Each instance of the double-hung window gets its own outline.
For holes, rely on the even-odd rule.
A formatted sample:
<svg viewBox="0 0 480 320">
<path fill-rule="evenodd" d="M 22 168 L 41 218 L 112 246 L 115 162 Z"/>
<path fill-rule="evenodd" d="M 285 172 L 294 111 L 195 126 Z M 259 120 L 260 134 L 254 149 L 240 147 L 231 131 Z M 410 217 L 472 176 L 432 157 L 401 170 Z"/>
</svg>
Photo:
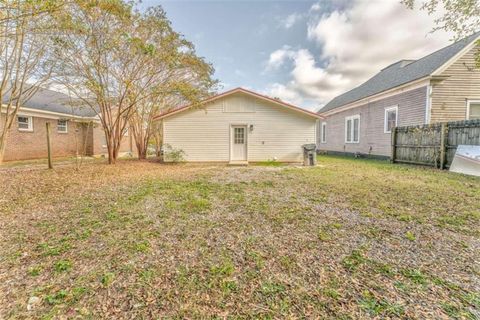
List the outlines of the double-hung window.
<svg viewBox="0 0 480 320">
<path fill-rule="evenodd" d="M 345 118 L 345 142 L 348 143 L 359 143 L 360 129 L 360 115 L 353 115 L 355 116 L 350 116 Z"/>
<path fill-rule="evenodd" d="M 18 128 L 19 131 L 33 131 L 33 118 L 30 116 L 17 116 L 17 120 Z"/>
<path fill-rule="evenodd" d="M 327 124 L 326 122 L 322 122 L 321 125 L 321 143 L 326 143 L 326 132 Z"/>
<path fill-rule="evenodd" d="M 57 121 L 57 132 L 62 133 L 67 133 L 68 131 L 68 124 L 67 120 L 61 119 Z"/>
<path fill-rule="evenodd" d="M 384 133 L 391 133 L 392 129 L 393 128 L 397 126 L 398 112 L 398 106 L 394 106 L 385 109 L 384 128 Z"/>
<path fill-rule="evenodd" d="M 467 103 L 467 119 L 470 120 L 476 119 L 480 119 L 480 100 L 468 100 Z"/>
</svg>

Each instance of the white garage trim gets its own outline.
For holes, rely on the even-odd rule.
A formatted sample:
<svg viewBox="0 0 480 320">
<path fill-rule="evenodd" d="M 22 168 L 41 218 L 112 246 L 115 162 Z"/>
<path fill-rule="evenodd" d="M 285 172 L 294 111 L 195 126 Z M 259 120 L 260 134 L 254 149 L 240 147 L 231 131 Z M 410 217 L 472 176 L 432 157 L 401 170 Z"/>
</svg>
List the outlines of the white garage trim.
<svg viewBox="0 0 480 320">
<path fill-rule="evenodd" d="M 240 92 L 250 95 L 254 97 L 268 102 L 272 102 L 276 104 L 318 119 L 323 119 L 324 117 L 318 114 L 304 109 L 282 101 L 278 99 L 271 98 L 243 88 L 236 88 L 214 96 L 200 102 L 199 104 L 202 105 L 206 103 L 211 102 L 224 97 L 230 95 Z M 155 117 L 154 120 L 158 120 L 166 118 L 194 107 L 199 105 L 195 104 L 193 105 L 188 105 L 177 108 L 166 112 Z"/>
</svg>

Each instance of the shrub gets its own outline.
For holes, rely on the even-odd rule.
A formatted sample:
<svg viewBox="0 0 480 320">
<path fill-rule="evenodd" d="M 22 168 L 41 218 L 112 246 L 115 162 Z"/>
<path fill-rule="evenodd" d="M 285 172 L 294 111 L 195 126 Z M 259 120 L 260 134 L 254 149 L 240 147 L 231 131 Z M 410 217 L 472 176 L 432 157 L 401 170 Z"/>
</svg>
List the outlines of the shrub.
<svg viewBox="0 0 480 320">
<path fill-rule="evenodd" d="M 163 145 L 164 159 L 166 161 L 175 163 L 184 162 L 185 160 L 186 152 L 181 149 L 174 148 L 170 145 L 168 144 Z"/>
</svg>

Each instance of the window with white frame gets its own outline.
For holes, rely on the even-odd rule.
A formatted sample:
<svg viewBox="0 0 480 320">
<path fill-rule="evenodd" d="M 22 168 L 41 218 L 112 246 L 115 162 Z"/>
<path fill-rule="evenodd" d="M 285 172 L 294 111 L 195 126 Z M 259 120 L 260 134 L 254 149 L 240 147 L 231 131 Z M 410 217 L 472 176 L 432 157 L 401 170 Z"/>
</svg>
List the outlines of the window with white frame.
<svg viewBox="0 0 480 320">
<path fill-rule="evenodd" d="M 467 105 L 467 119 L 470 120 L 476 119 L 480 119 L 480 100 L 468 100 Z"/>
<path fill-rule="evenodd" d="M 18 128 L 19 131 L 33 131 L 33 118 L 29 116 L 17 116 L 17 120 Z"/>
<path fill-rule="evenodd" d="M 394 107 L 385 108 L 384 128 L 384 133 L 391 133 L 392 129 L 393 128 L 397 126 L 398 112 L 398 106 L 392 106 Z"/>
<path fill-rule="evenodd" d="M 237 127 L 235 128 L 234 129 L 234 144 L 244 144 L 245 142 L 245 128 L 241 127 Z"/>
<path fill-rule="evenodd" d="M 68 131 L 68 124 L 67 120 L 63 119 L 59 119 L 57 122 L 57 132 L 62 133 L 67 133 Z"/>
<path fill-rule="evenodd" d="M 327 124 L 326 122 L 322 122 L 321 125 L 321 143 L 326 143 L 326 132 Z"/>
<path fill-rule="evenodd" d="M 359 143 L 360 129 L 360 115 L 353 115 L 355 116 L 346 117 L 345 120 L 345 142 L 348 143 Z"/>
</svg>

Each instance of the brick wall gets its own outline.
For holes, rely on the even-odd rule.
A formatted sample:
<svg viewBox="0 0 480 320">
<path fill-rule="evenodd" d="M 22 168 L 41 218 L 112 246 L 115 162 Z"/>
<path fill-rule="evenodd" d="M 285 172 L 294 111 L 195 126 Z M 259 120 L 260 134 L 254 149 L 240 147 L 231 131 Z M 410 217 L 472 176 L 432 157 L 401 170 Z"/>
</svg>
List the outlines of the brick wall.
<svg viewBox="0 0 480 320">
<path fill-rule="evenodd" d="M 82 126 L 72 121 L 68 121 L 68 128 L 67 133 L 60 133 L 57 129 L 57 120 L 40 117 L 32 117 L 33 125 L 33 131 L 19 131 L 16 121 L 10 130 L 7 140 L 7 144 L 4 159 L 5 161 L 34 159 L 47 157 L 46 127 L 46 123 L 50 121 L 51 127 L 51 144 L 53 157 L 61 157 L 74 156 L 82 150 L 83 143 L 87 137 L 87 132 Z"/>
<path fill-rule="evenodd" d="M 103 131 L 100 124 L 94 124 L 88 127 L 86 123 L 84 124 L 73 121 L 68 121 L 68 133 L 60 133 L 57 129 L 57 120 L 43 117 L 33 116 L 33 131 L 19 131 L 16 121 L 9 132 L 5 154 L 4 161 L 9 161 L 47 158 L 46 126 L 46 122 L 50 122 L 51 130 L 50 134 L 52 151 L 52 156 L 56 158 L 74 156 L 82 153 L 85 141 L 86 145 L 85 155 L 92 156 L 106 155 L 107 153 Z M 124 137 L 121 145 L 120 154 L 130 152 L 134 153 L 135 147 L 131 135 Z M 4 115 L 0 115 L 0 129 L 3 124 Z"/>
<path fill-rule="evenodd" d="M 100 124 L 96 124 L 93 129 L 92 136 L 92 140 L 93 148 L 92 150 L 94 155 L 100 155 L 104 156 L 108 155 L 105 136 L 102 126 Z M 130 134 L 125 136 L 121 143 L 119 154 L 121 155 L 125 153 L 129 153 L 136 154 L 136 149 L 133 138 Z"/>
</svg>

